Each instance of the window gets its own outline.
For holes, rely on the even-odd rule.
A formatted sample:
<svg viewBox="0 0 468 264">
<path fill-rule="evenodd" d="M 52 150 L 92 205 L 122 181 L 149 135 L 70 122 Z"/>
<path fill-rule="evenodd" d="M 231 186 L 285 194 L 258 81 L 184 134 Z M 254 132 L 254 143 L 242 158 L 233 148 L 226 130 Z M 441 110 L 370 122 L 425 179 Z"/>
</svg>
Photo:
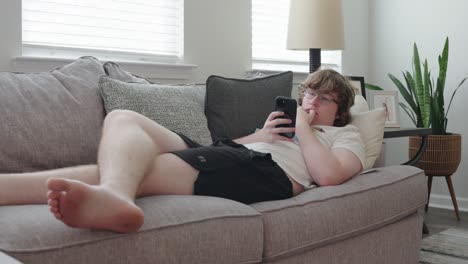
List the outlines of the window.
<svg viewBox="0 0 468 264">
<path fill-rule="evenodd" d="M 263 0 L 252 0 L 252 69 L 277 70 L 290 70 L 300 72 L 309 72 L 309 51 L 295 51 L 286 49 L 286 43 L 288 22 L 289 10 L 289 0 L 277 0 L 273 1 Z M 321 56 L 322 65 L 339 70 L 341 67 L 341 51 L 322 51 Z"/>
<path fill-rule="evenodd" d="M 153 61 L 169 61 L 176 62 L 182 54 L 183 36 L 183 0 L 103 0 L 99 1 L 87 0 L 22 0 L 22 31 L 23 55 L 26 56 L 39 53 L 46 56 L 56 56 L 60 54 L 72 54 L 76 52 L 82 54 L 109 57 Z"/>
</svg>

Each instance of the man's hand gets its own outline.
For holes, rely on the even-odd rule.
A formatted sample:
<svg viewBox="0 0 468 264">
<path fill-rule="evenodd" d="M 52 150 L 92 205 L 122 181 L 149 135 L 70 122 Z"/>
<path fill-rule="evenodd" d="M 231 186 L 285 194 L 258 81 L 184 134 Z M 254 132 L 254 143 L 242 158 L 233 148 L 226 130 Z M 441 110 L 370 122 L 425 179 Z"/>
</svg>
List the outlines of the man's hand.
<svg viewBox="0 0 468 264">
<path fill-rule="evenodd" d="M 314 119 L 315 115 L 315 111 L 310 109 L 308 110 L 304 110 L 301 105 L 300 107 L 297 108 L 296 125 L 297 126 L 304 126 L 309 127 L 312 122 Z"/>
<path fill-rule="evenodd" d="M 292 142 L 294 140 L 278 134 L 280 133 L 295 132 L 295 127 L 275 127 L 281 124 L 291 124 L 293 120 L 285 118 L 277 118 L 284 115 L 284 112 L 278 111 L 271 112 L 264 124 L 263 128 L 256 133 L 259 133 L 262 142 L 272 143 L 276 140 L 280 140 Z"/>
</svg>

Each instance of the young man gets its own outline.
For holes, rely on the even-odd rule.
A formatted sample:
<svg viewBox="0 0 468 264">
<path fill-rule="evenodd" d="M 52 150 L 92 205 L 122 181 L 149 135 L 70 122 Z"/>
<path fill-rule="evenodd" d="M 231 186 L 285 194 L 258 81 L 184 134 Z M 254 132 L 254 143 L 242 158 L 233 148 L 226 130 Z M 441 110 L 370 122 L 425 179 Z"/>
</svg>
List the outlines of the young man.
<svg viewBox="0 0 468 264">
<path fill-rule="evenodd" d="M 339 184 L 351 178 L 362 170 L 365 153 L 363 143 L 356 127 L 348 125 L 350 118 L 350 108 L 354 101 L 354 92 L 349 82 L 340 74 L 331 70 L 320 70 L 310 75 L 301 87 L 302 106 L 297 108 L 296 128 L 276 127 L 281 124 L 288 124 L 292 120 L 279 118 L 283 112 L 271 112 L 262 129 L 241 139 L 217 141 L 210 146 L 202 146 L 182 135 L 177 134 L 135 112 L 120 110 L 109 113 L 105 119 L 98 155 L 98 164 L 73 167 L 41 172 L 0 175 L 0 205 L 15 204 L 48 203 L 55 217 L 71 227 L 112 230 L 118 232 L 130 232 L 138 230 L 143 223 L 143 212 L 134 202 L 136 197 L 171 194 L 219 196 L 248 204 L 263 201 L 291 198 L 315 184 L 322 186 Z M 297 137 L 293 140 L 278 134 L 295 131 Z"/>
</svg>

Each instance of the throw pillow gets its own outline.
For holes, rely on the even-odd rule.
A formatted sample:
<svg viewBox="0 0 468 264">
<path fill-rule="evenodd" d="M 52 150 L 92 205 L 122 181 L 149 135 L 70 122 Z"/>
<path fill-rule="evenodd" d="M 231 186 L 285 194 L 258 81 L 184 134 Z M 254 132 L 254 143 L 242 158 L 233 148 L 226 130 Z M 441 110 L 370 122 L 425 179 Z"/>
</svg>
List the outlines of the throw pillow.
<svg viewBox="0 0 468 264">
<path fill-rule="evenodd" d="M 354 104 L 350 109 L 351 113 L 358 113 L 365 112 L 369 111 L 369 107 L 367 102 L 363 96 L 359 94 L 358 93 L 355 97 Z"/>
<path fill-rule="evenodd" d="M 203 102 L 200 90 L 188 85 L 170 85 L 148 84 L 128 83 L 115 80 L 106 76 L 102 76 L 99 83 L 101 93 L 107 113 L 117 109 L 128 109 L 142 114 L 169 129 L 177 133 L 181 133 L 198 142 L 204 145 L 211 143 L 210 133 L 207 126 L 206 118 L 203 113 Z"/>
<path fill-rule="evenodd" d="M 366 154 L 364 170 L 371 169 L 374 165 L 375 161 L 379 155 L 383 140 L 384 127 L 385 123 L 385 108 L 378 108 L 365 112 L 352 114 L 352 120 L 351 124 L 355 126 L 360 130 L 362 138 L 365 144 L 365 148 Z"/>
<path fill-rule="evenodd" d="M 245 136 L 254 132 L 256 128 L 261 128 L 269 114 L 274 110 L 274 101 L 277 96 L 291 96 L 293 73 L 290 71 L 282 73 L 264 76 L 252 79 L 241 79 L 227 78 L 213 75 L 208 77 L 206 84 L 205 112 L 208 122 L 208 127 L 214 140 L 225 138 L 235 139 Z"/>
<path fill-rule="evenodd" d="M 32 73 L 16 73 L 6 72 L 0 73 L 0 114 L 1 118 L 0 135 L 4 138 L 0 142 L 0 172 L 10 173 L 43 170 L 76 165 L 96 163 L 96 159 L 102 124 L 104 117 L 104 111 L 98 88 L 99 77 L 104 74 L 101 62 L 95 58 L 87 56 L 48 72 Z"/>
</svg>

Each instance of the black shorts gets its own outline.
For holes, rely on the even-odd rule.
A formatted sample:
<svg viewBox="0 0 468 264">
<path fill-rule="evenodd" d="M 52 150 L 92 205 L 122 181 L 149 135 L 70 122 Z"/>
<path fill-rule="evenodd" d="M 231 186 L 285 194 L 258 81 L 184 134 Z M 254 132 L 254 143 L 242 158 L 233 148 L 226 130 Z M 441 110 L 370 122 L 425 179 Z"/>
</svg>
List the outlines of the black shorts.
<svg viewBox="0 0 468 264">
<path fill-rule="evenodd" d="M 265 201 L 276 200 L 291 198 L 293 195 L 292 183 L 284 171 L 271 159 L 271 154 L 258 152 L 251 150 L 240 144 L 235 143 L 231 140 L 219 140 L 208 146 L 203 146 L 181 134 L 179 135 L 189 147 L 188 149 L 171 152 L 179 157 L 199 171 L 198 177 L 194 184 L 194 195 L 200 195 L 213 196 L 225 198 L 248 204 Z"/>
</svg>

